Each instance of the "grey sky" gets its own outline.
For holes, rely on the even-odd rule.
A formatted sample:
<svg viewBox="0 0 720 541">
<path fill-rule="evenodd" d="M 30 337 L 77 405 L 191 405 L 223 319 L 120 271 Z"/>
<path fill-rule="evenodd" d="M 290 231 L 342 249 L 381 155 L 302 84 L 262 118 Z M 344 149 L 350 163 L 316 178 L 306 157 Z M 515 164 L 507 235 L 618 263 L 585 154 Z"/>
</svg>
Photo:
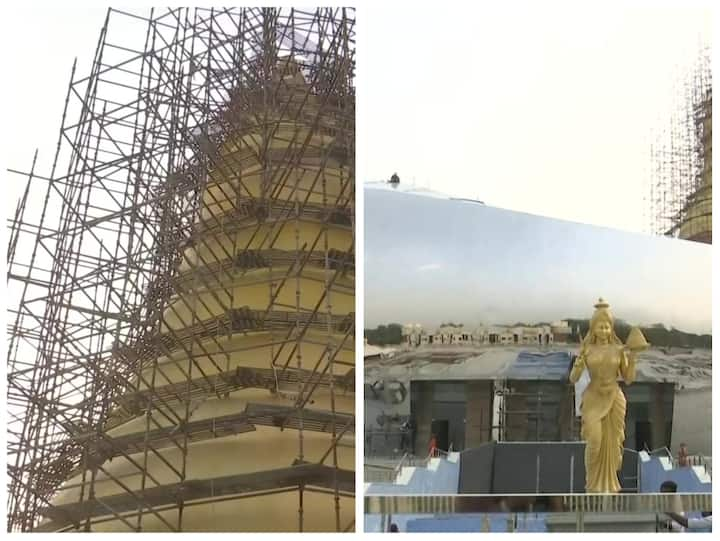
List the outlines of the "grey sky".
<svg viewBox="0 0 720 541">
<path fill-rule="evenodd" d="M 59 133 L 62 112 L 74 57 L 78 58 L 77 77 L 88 75 L 107 10 L 107 6 L 86 6 L 50 5 L 39 7 L 22 7 L 17 4 L 3 11 L 0 23 L 4 68 L 12 84 L 5 85 L 3 104 L 4 141 L 1 165 L 4 174 L 6 168 L 29 170 L 35 149 L 39 147 L 38 170 L 47 173 L 52 162 Z M 19 177 L 11 175 L 10 196 L 4 200 L 4 209 L 14 209 L 14 205 L 24 181 Z"/>
<path fill-rule="evenodd" d="M 570 317 L 583 318 L 591 316 L 594 303 L 600 295 L 610 302 L 615 316 L 635 324 L 663 323 L 690 332 L 711 333 L 711 247 L 704 244 L 619 231 L 613 229 L 569 222 L 484 206 L 477 203 L 420 196 L 391 190 L 365 188 L 365 325 L 370 328 L 382 323 L 420 323 L 429 327 L 450 320 L 470 326 L 486 323 L 540 322 Z"/>
<path fill-rule="evenodd" d="M 18 201 L 25 189 L 27 177 L 6 171 L 10 169 L 30 172 L 34 151 L 39 149 L 35 175 L 49 176 L 55 155 L 73 62 L 77 58 L 75 81 L 85 79 L 90 73 L 98 42 L 107 13 L 107 6 L 76 6 L 63 4 L 55 6 L 17 6 L 4 10 L 0 20 L 0 33 L 3 45 L 5 69 L 11 83 L 6 85 L 3 103 L 4 138 L 0 155 L 0 167 L 5 195 L 2 207 L 7 216 L 13 216 Z M 110 43 L 139 47 L 143 45 L 147 24 L 137 19 L 124 18 L 110 27 L 108 38 Z M 32 184 L 32 195 L 28 201 L 25 218 L 28 223 L 37 223 L 41 214 L 47 182 L 37 179 Z M 71 94 L 66 125 L 74 125 L 80 117 L 80 97 Z M 55 175 L 57 179 L 66 174 L 70 147 L 65 139 Z M 45 215 L 45 226 L 56 228 L 60 218 L 60 207 L 51 205 Z M 20 242 L 16 250 L 16 261 L 28 261 L 34 247 L 30 242 Z M 5 292 L 6 301 L 9 306 L 16 306 L 23 288 L 8 288 Z M 36 265 L 42 268 L 50 268 L 51 254 L 46 250 L 39 250 Z M 106 47 L 104 63 L 112 63 L 114 51 Z M 132 8 L 132 13 L 147 13 L 150 8 Z M 79 94 L 85 93 L 83 85 L 76 87 Z M 74 137 L 71 129 L 67 137 Z"/>
<path fill-rule="evenodd" d="M 432 188 L 455 196 L 478 198 L 495 206 L 634 231 L 647 231 L 647 204 L 651 141 L 660 128 L 667 126 L 676 88 L 696 57 L 701 44 L 710 42 L 712 19 L 708 2 L 491 2 L 430 4 L 410 10 L 402 3 L 376 5 L 364 11 L 358 23 L 363 28 L 359 45 L 358 158 L 367 181 L 386 179 L 396 171 L 404 182 Z"/>
</svg>

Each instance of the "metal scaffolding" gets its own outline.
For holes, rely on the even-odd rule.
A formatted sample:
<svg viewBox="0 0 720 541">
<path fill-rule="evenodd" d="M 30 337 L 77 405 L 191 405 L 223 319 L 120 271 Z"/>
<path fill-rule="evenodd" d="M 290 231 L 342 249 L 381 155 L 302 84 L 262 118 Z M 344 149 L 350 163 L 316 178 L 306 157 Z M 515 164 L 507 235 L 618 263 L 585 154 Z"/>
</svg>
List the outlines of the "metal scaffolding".
<svg viewBox="0 0 720 541">
<path fill-rule="evenodd" d="M 665 127 L 651 147 L 650 222 L 650 231 L 655 234 L 676 237 L 710 243 L 712 236 L 712 88 L 711 49 L 705 49 L 700 51 L 697 59 L 689 72 L 683 76 L 676 94 L 677 103 Z"/>
<path fill-rule="evenodd" d="M 498 418 L 499 424 L 488 427 L 491 431 L 497 429 L 498 441 L 512 442 L 519 441 L 578 441 L 580 437 L 580 424 L 574 410 L 574 387 L 570 384 L 558 382 L 504 379 L 496 382 L 495 398 L 498 402 Z"/>
<path fill-rule="evenodd" d="M 103 524 L 125 531 L 194 529 L 183 520 L 193 505 L 292 492 L 297 493 L 297 509 L 276 509 L 276 514 L 295 513 L 298 531 L 306 530 L 307 494 L 325 495 L 327 530 L 346 531 L 354 528 L 354 473 L 345 455 L 354 456 L 354 413 L 340 402 L 354 403 L 354 13 L 352 9 L 173 8 L 141 15 L 108 9 L 89 76 L 77 77 L 73 65 L 54 162 L 49 173 L 11 171 L 26 178 L 26 188 L 11 222 L 8 255 L 9 304 L 8 383 L 8 531 L 94 530 Z M 194 477 L 189 459 L 198 445 L 224 438 L 241 438 L 265 428 L 294 435 L 297 450 L 291 463 L 261 471 L 232 471 L 221 477 Z M 200 415 L 203 405 L 245 396 L 243 409 Z M 313 434 L 325 435 L 324 452 L 312 454 L 307 440 Z M 270 401 L 242 394 L 262 390 Z M 144 42 L 131 43 L 132 27 Z M 121 473 L 110 461 L 123 461 Z"/>
</svg>

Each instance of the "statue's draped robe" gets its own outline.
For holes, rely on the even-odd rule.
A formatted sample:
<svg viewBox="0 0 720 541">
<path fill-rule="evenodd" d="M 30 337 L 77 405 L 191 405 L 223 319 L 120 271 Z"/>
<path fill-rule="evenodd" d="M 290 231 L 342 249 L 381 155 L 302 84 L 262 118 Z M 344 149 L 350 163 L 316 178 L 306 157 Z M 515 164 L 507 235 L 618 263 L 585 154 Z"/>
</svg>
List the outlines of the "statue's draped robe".
<svg viewBox="0 0 720 541">
<path fill-rule="evenodd" d="M 570 376 L 571 381 L 576 381 L 586 367 L 592 380 L 583 394 L 581 403 L 582 425 L 581 435 L 586 444 L 585 456 L 586 476 L 586 491 L 596 493 L 617 493 L 621 489 L 617 475 L 622 465 L 623 447 L 625 432 L 626 399 L 617 382 L 619 376 L 627 383 L 633 383 L 635 376 L 635 362 L 629 360 L 621 344 L 610 344 L 606 345 L 589 345 L 577 359 Z"/>
</svg>

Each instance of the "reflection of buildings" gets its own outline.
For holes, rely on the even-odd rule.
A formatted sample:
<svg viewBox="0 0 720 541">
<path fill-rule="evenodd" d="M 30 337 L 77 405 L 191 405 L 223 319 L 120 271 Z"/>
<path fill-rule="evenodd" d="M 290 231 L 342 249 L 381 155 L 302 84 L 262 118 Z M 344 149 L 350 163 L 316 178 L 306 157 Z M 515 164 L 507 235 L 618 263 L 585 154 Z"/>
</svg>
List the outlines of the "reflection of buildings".
<svg viewBox="0 0 720 541">
<path fill-rule="evenodd" d="M 480 326 L 471 331 L 460 324 L 446 324 L 433 331 L 427 331 L 419 324 L 408 324 L 403 326 L 403 342 L 409 346 L 434 345 L 546 345 L 557 343 L 565 343 L 572 332 L 566 321 L 558 321 L 551 324 L 525 325 L 502 325 Z"/>
</svg>

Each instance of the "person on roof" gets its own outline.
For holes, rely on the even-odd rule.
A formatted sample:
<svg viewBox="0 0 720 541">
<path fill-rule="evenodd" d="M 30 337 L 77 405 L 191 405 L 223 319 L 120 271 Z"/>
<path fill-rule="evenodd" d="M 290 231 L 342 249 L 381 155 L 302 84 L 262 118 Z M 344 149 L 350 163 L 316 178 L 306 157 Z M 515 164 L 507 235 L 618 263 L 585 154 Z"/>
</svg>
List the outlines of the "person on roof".
<svg viewBox="0 0 720 541">
<path fill-rule="evenodd" d="M 686 443 L 682 442 L 680 446 L 678 453 L 677 461 L 679 467 L 686 467 L 690 466 L 688 449 Z"/>
<path fill-rule="evenodd" d="M 400 426 L 400 433 L 401 437 L 400 448 L 403 453 L 413 451 L 412 438 L 414 430 L 412 419 L 409 416 Z"/>
<path fill-rule="evenodd" d="M 428 456 L 430 457 L 434 457 L 438 456 L 437 438 L 435 434 L 432 434 L 430 439 L 429 448 L 429 452 Z"/>
</svg>

